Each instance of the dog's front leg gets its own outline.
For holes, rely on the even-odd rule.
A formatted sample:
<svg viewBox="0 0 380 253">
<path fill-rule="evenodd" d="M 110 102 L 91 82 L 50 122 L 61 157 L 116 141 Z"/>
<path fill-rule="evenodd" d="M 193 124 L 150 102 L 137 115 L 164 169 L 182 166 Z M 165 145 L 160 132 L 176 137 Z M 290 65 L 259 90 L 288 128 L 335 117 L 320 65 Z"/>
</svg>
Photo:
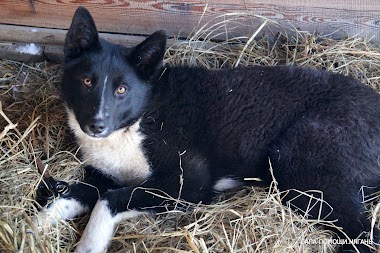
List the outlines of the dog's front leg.
<svg viewBox="0 0 380 253">
<path fill-rule="evenodd" d="M 106 177 L 93 168 L 91 167 L 86 167 L 86 175 L 84 181 L 72 184 L 70 184 L 70 192 L 63 197 L 58 198 L 42 209 L 40 213 L 33 218 L 34 224 L 40 229 L 56 224 L 59 220 L 65 220 L 77 217 L 86 213 L 90 212 L 96 203 L 100 196 L 110 189 L 116 188 L 117 186 L 111 179 Z M 40 203 L 43 207 L 47 203 Z"/>
<path fill-rule="evenodd" d="M 210 196 L 207 192 L 207 185 L 200 189 L 198 183 L 189 180 L 189 184 L 184 184 L 182 189 L 179 177 L 174 175 L 161 175 L 154 178 L 151 178 L 140 187 L 127 187 L 109 191 L 98 201 L 93 210 L 89 221 L 78 244 L 76 251 L 79 253 L 93 253 L 104 252 L 112 238 L 115 228 L 121 221 L 139 216 L 146 213 L 167 211 L 175 208 L 179 198 L 192 201 L 196 203 Z M 185 178 L 184 182 L 187 182 Z"/>
<path fill-rule="evenodd" d="M 144 210 L 140 207 L 151 206 L 158 206 L 163 202 L 157 198 L 156 199 L 149 194 L 141 192 L 143 190 L 136 190 L 137 188 L 127 187 L 109 191 L 96 203 L 88 223 L 77 246 L 76 252 L 81 253 L 97 253 L 106 251 L 108 245 L 112 238 L 115 228 L 121 221 L 136 217 L 150 212 L 148 210 Z"/>
<path fill-rule="evenodd" d="M 76 252 L 81 253 L 98 253 L 105 252 L 109 243 L 111 240 L 116 227 L 121 221 L 136 217 L 145 213 L 144 211 L 131 209 L 132 210 L 127 210 L 116 213 L 113 212 L 113 208 L 110 203 L 107 199 L 102 199 L 97 202 L 92 212 L 90 219 L 84 231 L 76 249 Z"/>
</svg>

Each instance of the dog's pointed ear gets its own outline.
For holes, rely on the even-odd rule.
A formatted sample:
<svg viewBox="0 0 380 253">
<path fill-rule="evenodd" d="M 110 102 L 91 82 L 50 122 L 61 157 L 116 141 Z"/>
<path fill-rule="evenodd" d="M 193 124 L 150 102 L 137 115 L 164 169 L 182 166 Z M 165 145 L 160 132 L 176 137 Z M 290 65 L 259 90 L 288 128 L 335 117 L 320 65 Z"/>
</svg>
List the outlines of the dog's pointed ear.
<svg viewBox="0 0 380 253">
<path fill-rule="evenodd" d="M 165 52 L 166 48 L 166 35 L 165 31 L 161 30 L 155 32 L 142 42 L 135 47 L 129 55 L 129 60 L 132 65 L 135 66 L 138 71 L 144 78 L 149 79 L 153 77 L 157 71 L 162 65 Z"/>
<path fill-rule="evenodd" d="M 100 46 L 98 32 L 95 25 L 94 21 L 91 15 L 88 10 L 84 7 L 78 7 L 75 13 L 70 27 L 67 33 L 64 45 L 64 52 L 65 58 L 74 58 L 81 54 L 84 51 L 92 47 Z"/>
</svg>

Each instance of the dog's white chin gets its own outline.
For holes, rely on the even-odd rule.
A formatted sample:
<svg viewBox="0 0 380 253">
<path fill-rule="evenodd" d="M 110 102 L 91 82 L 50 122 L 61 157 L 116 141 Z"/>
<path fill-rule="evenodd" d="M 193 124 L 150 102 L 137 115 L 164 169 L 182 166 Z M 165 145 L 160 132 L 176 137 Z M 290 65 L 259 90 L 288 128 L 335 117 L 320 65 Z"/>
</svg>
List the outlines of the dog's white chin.
<svg viewBox="0 0 380 253">
<path fill-rule="evenodd" d="M 87 134 L 89 138 L 96 140 L 100 140 L 108 137 L 111 133 L 102 134 L 104 133 L 98 134 L 93 134 L 85 133 Z"/>
</svg>

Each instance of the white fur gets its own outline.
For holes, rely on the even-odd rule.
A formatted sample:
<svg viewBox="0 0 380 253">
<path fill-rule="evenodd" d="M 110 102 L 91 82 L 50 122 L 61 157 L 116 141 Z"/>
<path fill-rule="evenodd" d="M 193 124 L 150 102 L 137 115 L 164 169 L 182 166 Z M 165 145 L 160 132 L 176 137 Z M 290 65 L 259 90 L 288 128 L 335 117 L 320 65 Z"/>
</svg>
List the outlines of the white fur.
<svg viewBox="0 0 380 253">
<path fill-rule="evenodd" d="M 101 253 L 106 251 L 107 247 L 111 240 L 116 226 L 123 220 L 130 219 L 136 217 L 145 213 L 143 212 L 132 210 L 119 213 L 112 217 L 111 211 L 108 206 L 106 199 L 98 201 L 93 210 L 89 221 L 85 229 L 77 246 L 76 251 L 78 253 Z"/>
<path fill-rule="evenodd" d="M 44 209 L 37 215 L 39 216 L 34 217 L 33 221 L 36 226 L 41 229 L 47 227 L 57 224 L 57 222 L 61 220 L 65 220 L 77 217 L 89 211 L 89 207 L 74 199 L 68 199 L 60 198 L 51 203 L 49 207 Z"/>
<path fill-rule="evenodd" d="M 90 165 L 100 170 L 105 174 L 109 175 L 120 183 L 131 185 L 136 185 L 146 180 L 151 174 L 150 166 L 142 148 L 142 142 L 145 137 L 139 130 L 140 128 L 140 122 L 138 121 L 127 129 L 122 129 L 115 131 L 105 138 L 93 138 L 83 132 L 74 114 L 71 110 L 67 109 L 69 124 L 76 137 L 82 153 L 85 165 Z"/>
<path fill-rule="evenodd" d="M 99 108 L 99 110 L 96 116 L 96 118 L 103 119 L 105 115 L 105 111 L 106 111 L 104 100 L 107 81 L 108 79 L 108 75 L 107 75 L 104 80 L 102 92 Z"/>
<path fill-rule="evenodd" d="M 215 184 L 213 187 L 214 190 L 217 191 L 224 191 L 226 190 L 235 188 L 241 186 L 242 183 L 238 181 L 231 178 L 225 177 L 224 178 L 220 178 Z"/>
</svg>

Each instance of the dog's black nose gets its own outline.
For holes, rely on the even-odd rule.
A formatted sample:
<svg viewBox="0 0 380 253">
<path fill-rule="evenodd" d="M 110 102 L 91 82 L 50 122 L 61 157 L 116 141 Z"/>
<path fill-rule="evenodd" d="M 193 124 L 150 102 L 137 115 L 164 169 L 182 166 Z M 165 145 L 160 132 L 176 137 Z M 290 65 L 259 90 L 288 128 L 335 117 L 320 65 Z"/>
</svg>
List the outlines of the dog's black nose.
<svg viewBox="0 0 380 253">
<path fill-rule="evenodd" d="M 103 132 L 105 128 L 103 125 L 95 124 L 93 124 L 89 126 L 91 132 L 94 132 L 92 133 L 97 134 Z"/>
<path fill-rule="evenodd" d="M 93 122 L 89 125 L 89 129 L 94 135 L 99 134 L 104 132 L 106 128 L 104 121 L 100 120 L 97 120 Z"/>
</svg>

